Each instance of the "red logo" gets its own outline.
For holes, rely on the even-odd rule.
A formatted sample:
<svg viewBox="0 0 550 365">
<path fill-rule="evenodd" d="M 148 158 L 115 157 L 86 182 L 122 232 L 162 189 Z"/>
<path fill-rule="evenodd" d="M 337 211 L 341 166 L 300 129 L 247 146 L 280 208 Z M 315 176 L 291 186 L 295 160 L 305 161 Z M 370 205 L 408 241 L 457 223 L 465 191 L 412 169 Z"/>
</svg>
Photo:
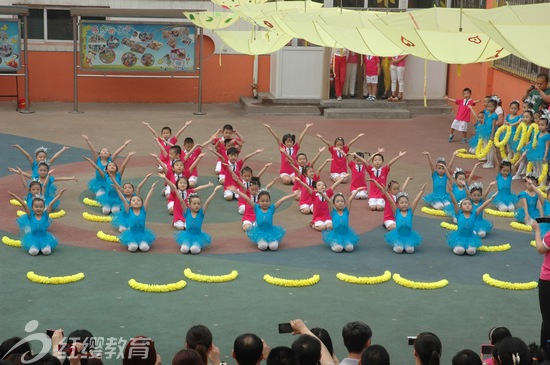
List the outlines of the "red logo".
<svg viewBox="0 0 550 365">
<path fill-rule="evenodd" d="M 266 20 L 265 22 L 264 20 L 264 24 L 269 28 L 273 28 L 273 26 L 270 22 Z"/>
<path fill-rule="evenodd" d="M 474 36 L 476 37 L 470 37 L 469 36 L 468 41 L 473 43 L 478 44 L 482 43 L 482 41 L 480 37 L 478 36 Z"/>
<path fill-rule="evenodd" d="M 486 58 L 487 60 L 491 59 L 495 59 L 499 57 L 499 55 L 503 50 L 503 48 L 502 48 L 498 50 L 497 50 L 495 54 L 496 55 L 494 55 L 490 57 Z"/>
<path fill-rule="evenodd" d="M 401 37 L 401 41 L 405 46 L 410 47 L 415 47 L 415 44 L 411 41 L 402 36 Z"/>
</svg>

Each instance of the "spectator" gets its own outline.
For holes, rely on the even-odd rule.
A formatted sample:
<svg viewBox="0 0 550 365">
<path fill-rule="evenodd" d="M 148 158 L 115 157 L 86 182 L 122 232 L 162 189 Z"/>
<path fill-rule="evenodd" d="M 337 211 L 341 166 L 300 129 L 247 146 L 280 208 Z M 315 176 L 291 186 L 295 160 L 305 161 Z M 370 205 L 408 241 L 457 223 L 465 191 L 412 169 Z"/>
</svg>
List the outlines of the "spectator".
<svg viewBox="0 0 550 365">
<path fill-rule="evenodd" d="M 295 319 L 290 322 L 294 334 L 300 334 L 300 336 L 296 339 L 292 345 L 292 348 L 296 353 L 299 365 L 334 365 L 334 361 L 325 345 L 309 330 L 303 321 L 299 319 Z"/>
<path fill-rule="evenodd" d="M 294 350 L 286 346 L 282 346 L 271 349 L 268 356 L 266 360 L 266 365 L 298 365 L 298 362 L 296 354 Z"/>
<path fill-rule="evenodd" d="M 172 365 L 206 365 L 202 361 L 201 356 L 195 350 L 183 349 L 175 354 L 172 361 Z"/>
<path fill-rule="evenodd" d="M 496 365 L 532 365 L 532 358 L 527 346 L 521 339 L 513 337 L 507 337 L 500 342 L 496 347 L 496 351 L 494 352 L 497 356 L 493 358 Z"/>
<path fill-rule="evenodd" d="M 458 352 L 452 359 L 452 365 L 482 365 L 482 361 L 479 355 L 473 351 L 468 349 L 464 349 L 464 350 Z"/>
<path fill-rule="evenodd" d="M 442 346 L 440 341 L 438 337 L 434 334 L 430 332 L 423 332 L 418 335 L 414 343 L 414 349 L 415 365 L 439 365 L 442 351 Z"/>
<path fill-rule="evenodd" d="M 538 285 L 539 306 L 542 317 L 542 321 L 540 333 L 540 342 L 544 349 L 550 338 L 550 235 L 547 233 L 543 238 L 541 235 L 541 229 L 538 223 L 535 221 L 532 225 L 535 236 L 536 248 L 539 254 L 545 255 L 541 268 Z"/>
<path fill-rule="evenodd" d="M 341 361 L 340 365 L 357 365 L 361 357 L 363 350 L 367 348 L 371 344 L 372 330 L 368 325 L 359 321 L 348 322 L 343 328 L 342 335 L 344 344 L 348 352 L 348 356 Z"/>
<path fill-rule="evenodd" d="M 213 344 L 213 340 L 211 331 L 205 326 L 201 325 L 196 325 L 189 329 L 186 335 L 186 349 L 192 349 L 198 352 L 204 365 L 208 364 L 208 358 L 212 361 L 213 364 L 221 364 L 219 349 Z"/>
<path fill-rule="evenodd" d="M 335 354 L 334 355 L 333 344 L 330 335 L 325 329 L 316 327 L 318 328 L 312 328 L 311 331 L 325 346 L 334 360 L 335 364 L 338 364 L 339 362 Z"/>
<path fill-rule="evenodd" d="M 550 101 L 550 88 L 548 83 L 549 79 L 547 74 L 539 74 L 537 77 L 536 82 L 529 87 L 526 92 L 523 96 L 523 101 L 533 103 L 533 109 L 535 112 L 540 110 L 539 109 L 543 102 L 549 105 Z"/>
<path fill-rule="evenodd" d="M 390 357 L 388 352 L 383 346 L 379 345 L 371 345 L 363 351 L 360 358 L 359 365 L 390 365 Z"/>
<path fill-rule="evenodd" d="M 161 357 L 157 353 L 154 345 L 154 341 L 150 338 L 143 336 L 137 336 L 129 340 L 126 346 L 124 351 L 124 355 L 122 363 L 124 365 L 161 365 Z"/>
<path fill-rule="evenodd" d="M 236 361 L 238 365 L 258 365 L 263 359 L 263 353 L 264 345 L 261 339 L 255 334 L 247 333 L 240 336 L 236 338 L 234 342 L 233 353 L 233 357 Z"/>
<path fill-rule="evenodd" d="M 29 343 L 25 341 L 21 343 L 21 344 L 14 348 L 13 347 L 22 340 L 20 337 L 13 337 L 3 341 L 0 345 L 0 359 L 6 359 L 9 355 L 16 354 L 23 354 L 29 352 L 30 354 L 31 350 Z"/>
</svg>

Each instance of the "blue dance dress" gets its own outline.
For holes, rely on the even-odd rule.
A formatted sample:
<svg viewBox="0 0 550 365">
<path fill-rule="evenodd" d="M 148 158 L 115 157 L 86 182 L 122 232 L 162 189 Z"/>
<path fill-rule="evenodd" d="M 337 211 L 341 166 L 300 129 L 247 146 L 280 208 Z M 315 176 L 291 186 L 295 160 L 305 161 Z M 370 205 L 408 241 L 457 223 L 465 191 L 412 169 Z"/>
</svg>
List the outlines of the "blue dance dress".
<svg viewBox="0 0 550 365">
<path fill-rule="evenodd" d="M 128 212 L 124 209 L 124 205 L 123 204 L 121 208 L 118 212 L 112 213 L 112 217 L 111 224 L 114 228 L 119 229 L 122 227 L 125 229 L 127 229 L 129 225 L 128 220 Z M 125 198 L 128 204 L 130 203 L 130 199 Z M 135 197 L 135 194 L 131 195 Z"/>
<path fill-rule="evenodd" d="M 35 214 L 32 211 L 27 217 L 28 226 L 19 228 L 27 228 L 27 231 L 25 232 L 21 241 L 22 247 L 27 251 L 33 248 L 40 250 L 49 247 L 52 249 L 56 247 L 58 243 L 57 238 L 47 231 L 51 224 L 51 220 L 46 212 L 43 213 L 40 219 L 37 219 Z"/>
<path fill-rule="evenodd" d="M 105 171 L 103 177 L 96 169 L 95 173 L 95 177 L 88 182 L 88 188 L 95 194 L 101 190 L 106 190 L 107 185 L 111 186 L 111 182 L 106 175 L 105 169 L 107 164 L 108 164 L 112 161 L 111 157 L 108 158 L 106 166 L 102 162 L 101 157 L 98 157 L 95 163 L 98 167 Z"/>
<path fill-rule="evenodd" d="M 405 248 L 408 247 L 415 247 L 419 246 L 422 241 L 422 236 L 418 233 L 412 229 L 413 217 L 413 213 L 411 208 L 408 208 L 404 217 L 403 212 L 398 210 L 395 212 L 396 224 L 396 228 L 386 234 L 385 237 L 387 243 L 394 247 L 396 246 Z"/>
<path fill-rule="evenodd" d="M 472 211 L 468 219 L 463 213 L 461 209 L 457 215 L 457 221 L 458 229 L 455 231 L 451 231 L 447 233 L 447 238 L 448 244 L 451 248 L 460 247 L 467 249 L 471 247 L 476 248 L 480 247 L 482 244 L 481 239 L 474 233 L 476 217 L 475 211 Z"/>
<path fill-rule="evenodd" d="M 476 218 L 474 226 L 474 230 L 477 235 L 480 232 L 484 232 L 487 234 L 492 230 L 493 226 L 493 222 L 485 219 L 483 217 L 483 211 L 479 213 L 481 214 L 476 215 Z M 472 203 L 474 213 L 483 203 L 483 199 L 481 199 L 476 205 L 473 201 Z"/>
<path fill-rule="evenodd" d="M 461 190 L 456 183 L 453 183 L 452 190 L 453 188 L 453 195 L 454 195 L 457 202 L 459 202 L 462 200 L 467 198 L 467 187 L 463 187 Z M 456 216 L 453 204 L 449 204 L 444 207 L 444 211 L 447 216 L 455 218 Z"/>
<path fill-rule="evenodd" d="M 351 245 L 355 246 L 359 242 L 359 237 L 355 231 L 349 226 L 349 209 L 345 207 L 341 215 L 336 209 L 332 209 L 331 213 L 331 217 L 333 225 L 333 230 L 324 230 L 322 233 L 323 242 L 328 246 L 331 247 L 334 245 L 339 245 L 344 246 Z"/>
<path fill-rule="evenodd" d="M 190 209 L 186 209 L 185 213 L 184 213 L 186 225 L 186 230 L 174 233 L 174 236 L 176 241 L 180 246 L 185 245 L 189 247 L 198 246 L 202 248 L 209 246 L 211 243 L 211 236 L 206 233 L 202 232 L 202 228 L 204 217 L 204 213 L 202 208 L 197 212 L 194 218 Z"/>
<path fill-rule="evenodd" d="M 256 216 L 256 225 L 246 232 L 250 240 L 255 244 L 257 244 L 261 241 L 265 241 L 266 243 L 275 242 L 280 242 L 285 235 L 285 231 L 283 227 L 273 225 L 273 218 L 275 211 L 275 205 L 271 203 L 266 212 L 264 212 L 258 204 L 255 204 L 254 209 Z"/>
<path fill-rule="evenodd" d="M 543 134 L 542 135 L 540 131 L 537 136 L 537 144 L 535 148 L 533 148 L 533 141 L 530 142 L 527 147 L 527 161 L 535 163 L 539 163 L 543 161 L 544 155 L 546 148 L 546 144 L 550 139 L 550 134 L 548 133 Z"/>
<path fill-rule="evenodd" d="M 508 175 L 506 178 L 502 176 L 499 171 L 496 178 L 498 192 L 496 194 L 493 199 L 493 204 L 497 206 L 503 204 L 507 206 L 511 204 L 517 204 L 519 199 L 517 195 L 511 192 L 512 176 Z"/>
<path fill-rule="evenodd" d="M 104 207 L 109 207 L 112 211 L 113 207 L 118 207 L 119 209 L 123 209 L 123 202 L 121 201 L 116 189 L 112 184 L 112 182 L 106 171 L 105 173 L 105 179 L 106 183 L 104 188 L 105 193 L 97 197 L 97 201 Z M 119 172 L 115 173 L 115 180 L 117 184 L 121 185 L 121 176 Z M 107 183 L 108 181 L 110 184 Z"/>
<path fill-rule="evenodd" d="M 150 246 L 151 246 L 156 237 L 154 233 L 150 230 L 145 227 L 146 217 L 146 211 L 142 206 L 138 214 L 136 215 L 132 208 L 129 208 L 128 213 L 128 229 L 122 233 L 119 237 L 120 240 L 123 245 L 127 246 L 132 243 L 139 245 L 140 243 L 144 242 Z"/>
<path fill-rule="evenodd" d="M 538 199 L 538 195 L 536 194 L 533 196 L 529 195 L 525 190 L 519 194 L 519 198 L 525 198 L 526 200 L 528 212 L 531 219 L 533 220 L 540 217 L 540 212 L 537 208 Z M 516 220 L 520 222 L 525 223 L 525 211 L 523 207 L 522 207 L 515 210 L 514 214 Z"/>
<path fill-rule="evenodd" d="M 515 153 L 517 152 L 517 148 L 519 144 L 520 138 L 516 140 L 514 140 L 515 135 L 517 130 L 517 126 L 511 126 L 511 133 L 509 141 L 508 140 L 508 145 L 511 151 Z M 505 119 L 508 123 L 512 124 L 518 122 L 518 120 L 523 116 L 517 116 L 513 118 L 512 119 L 510 115 L 507 115 Z"/>
<path fill-rule="evenodd" d="M 428 204 L 433 205 L 437 203 L 441 203 L 445 205 L 450 204 L 451 200 L 449 193 L 446 191 L 447 187 L 447 183 L 448 179 L 446 173 L 440 176 L 435 170 L 432 175 L 433 184 L 432 185 L 433 192 L 423 197 L 423 200 Z"/>
</svg>

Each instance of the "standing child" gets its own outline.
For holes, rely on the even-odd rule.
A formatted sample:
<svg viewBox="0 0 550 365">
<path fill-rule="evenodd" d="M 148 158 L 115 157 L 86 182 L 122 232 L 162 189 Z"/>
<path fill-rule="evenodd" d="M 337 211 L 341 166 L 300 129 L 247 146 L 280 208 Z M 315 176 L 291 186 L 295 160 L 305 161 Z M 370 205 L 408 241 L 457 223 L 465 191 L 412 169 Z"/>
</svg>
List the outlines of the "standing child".
<svg viewBox="0 0 550 365">
<path fill-rule="evenodd" d="M 359 188 L 353 192 L 348 200 L 340 193 L 335 194 L 331 200 L 323 193 L 322 193 L 325 198 L 330 204 L 332 208 L 331 213 L 331 217 L 333 224 L 333 228 L 329 230 L 324 230 L 322 233 L 323 242 L 330 247 L 333 252 L 341 252 L 345 250 L 347 252 L 352 252 L 355 246 L 359 241 L 359 237 L 355 231 L 349 226 L 349 214 L 351 209 L 351 205 L 354 199 L 356 194 L 365 188 Z"/>
<path fill-rule="evenodd" d="M 365 135 L 364 133 L 360 133 L 346 145 L 343 138 L 341 137 L 336 138 L 333 145 L 319 134 L 316 135 L 328 146 L 328 150 L 331 154 L 332 162 L 331 160 L 330 173 L 331 179 L 334 181 L 340 180 L 341 177 L 346 176 L 342 179 L 342 183 L 347 183 L 349 177 L 347 171 L 347 155 L 352 144 L 356 142 L 359 138 Z"/>
<path fill-rule="evenodd" d="M 488 199 L 476 209 L 473 208 L 472 201 L 468 198 L 458 202 L 451 190 L 450 194 L 453 206 L 455 207 L 455 213 L 457 217 L 457 231 L 452 231 L 447 233 L 447 238 L 448 244 L 456 255 L 462 255 L 466 253 L 469 255 L 475 255 L 477 250 L 482 244 L 480 238 L 475 232 L 476 217 L 482 213 L 486 206 L 490 204 L 493 198 L 492 197 Z"/>
<path fill-rule="evenodd" d="M 527 225 L 532 225 L 533 221 L 537 218 L 544 216 L 542 205 L 536 192 L 537 188 L 538 178 L 534 175 L 527 175 L 525 178 L 525 182 L 526 190 L 519 194 L 519 208 L 515 212 L 515 216 L 516 220 Z"/>
<path fill-rule="evenodd" d="M 432 174 L 432 182 L 433 192 L 423 197 L 424 201 L 435 209 L 442 210 L 447 205 L 451 204 L 450 194 L 447 191 L 447 185 L 451 177 L 447 169 L 446 163 L 443 157 L 436 159 L 435 168 L 429 152 L 422 152 L 422 154 L 427 156 Z"/>
<path fill-rule="evenodd" d="M 364 64 L 365 74 L 363 90 L 363 95 L 365 99 L 371 101 L 375 101 L 377 97 L 378 87 L 378 78 L 380 74 L 380 59 L 378 56 L 368 55 L 364 55 Z"/>
<path fill-rule="evenodd" d="M 472 92 L 470 88 L 463 88 L 463 99 L 453 99 L 445 95 L 444 99 L 458 105 L 458 109 L 454 120 L 452 123 L 448 140 L 451 143 L 453 139 L 455 130 L 456 131 L 462 132 L 463 136 L 461 143 L 464 144 L 467 142 L 467 135 L 468 127 L 470 120 L 471 107 L 475 106 L 481 100 L 472 100 L 471 97 Z"/>
<path fill-rule="evenodd" d="M 538 122 L 539 131 L 537 135 L 527 147 L 527 159 L 532 165 L 532 170 L 533 174 L 540 176 L 542 173 L 542 168 L 544 164 L 547 164 L 549 148 L 550 146 L 550 135 L 548 132 L 548 119 L 545 117 L 541 117 Z M 546 177 L 543 178 L 540 185 L 545 185 L 546 181 Z"/>
<path fill-rule="evenodd" d="M 511 129 L 510 138 L 507 145 L 508 151 L 508 159 L 512 160 L 516 152 L 519 142 L 519 138 L 515 138 L 517 127 L 522 121 L 522 115 L 518 115 L 520 104 L 519 106 L 519 101 L 511 101 L 509 109 L 510 113 L 505 117 L 505 124 L 510 126 Z"/>
<path fill-rule="evenodd" d="M 147 252 L 152 244 L 156 237 L 152 231 L 146 228 L 146 215 L 150 199 L 158 180 L 152 184 L 144 202 L 140 196 L 133 196 L 128 203 L 120 191 L 117 189 L 120 199 L 124 205 L 124 209 L 127 215 L 128 228 L 119 236 L 120 242 L 131 252 L 135 252 L 139 249 L 143 252 Z"/>
<path fill-rule="evenodd" d="M 18 201 L 26 212 L 25 218 L 18 220 L 22 236 L 21 245 L 30 255 L 35 256 L 41 252 L 45 255 L 49 255 L 53 249 L 57 246 L 58 242 L 57 238 L 47 231 L 51 224 L 50 214 L 53 206 L 67 189 L 63 189 L 54 198 L 50 203 L 46 205 L 44 199 L 35 197 L 32 201 L 32 206 L 30 209 L 25 201 L 20 198 L 12 192 L 7 193 Z"/>
<path fill-rule="evenodd" d="M 175 234 L 174 236 L 176 241 L 180 246 L 180 252 L 184 254 L 191 252 L 193 254 L 199 254 L 203 248 L 208 247 L 211 243 L 211 236 L 202 231 L 202 227 L 206 210 L 213 199 L 216 193 L 222 186 L 216 186 L 211 194 L 204 203 L 203 205 L 200 197 L 196 194 L 191 194 L 189 197 L 189 207 L 185 211 L 186 230 Z M 181 205 L 185 207 L 185 202 L 181 196 L 177 196 L 180 200 Z"/>
<path fill-rule="evenodd" d="M 505 160 L 500 164 L 499 171 L 497 174 L 496 180 L 497 188 L 497 192 L 493 198 L 493 202 L 499 211 L 506 212 L 512 212 L 515 210 L 515 206 L 519 200 L 518 196 L 511 191 L 511 188 L 513 177 L 511 177 L 512 165 L 510 161 Z"/>
<path fill-rule="evenodd" d="M 497 182 L 491 182 L 485 192 L 483 194 L 483 185 L 478 182 L 474 182 L 469 187 L 469 191 L 473 206 L 473 210 L 477 210 L 484 202 L 487 198 L 488 194 L 492 187 Z M 483 210 L 480 213 L 476 215 L 476 218 L 474 226 L 474 233 L 480 238 L 485 238 L 488 233 L 492 230 L 493 224 L 492 222 L 483 218 Z"/>
<path fill-rule="evenodd" d="M 256 218 L 256 225 L 253 226 L 246 232 L 249 238 L 260 250 L 264 251 L 268 249 L 274 251 L 278 249 L 280 242 L 286 233 L 283 227 L 273 225 L 273 217 L 276 209 L 285 201 L 293 198 L 294 194 L 290 194 L 283 197 L 273 204 L 271 201 L 271 196 L 267 190 L 261 190 L 258 195 L 257 203 L 255 203 L 245 194 L 237 190 L 236 193 L 243 197 L 248 204 L 253 207 Z"/>
<path fill-rule="evenodd" d="M 385 235 L 386 241 L 392 246 L 395 253 L 401 253 L 404 251 L 408 253 L 413 253 L 420 244 L 422 240 L 422 236 L 412 229 L 413 218 L 414 212 L 418 203 L 424 192 L 425 186 L 428 184 L 424 184 L 413 202 L 409 206 L 409 198 L 407 193 L 403 192 L 397 193 L 395 203 L 387 190 L 385 193 L 387 201 L 391 204 L 392 210 L 395 217 L 395 229 L 392 230 Z"/>
<path fill-rule="evenodd" d="M 295 177 L 295 173 L 291 165 L 296 165 L 296 161 L 299 149 L 303 139 L 307 131 L 314 124 L 307 124 L 296 142 L 295 134 L 289 133 L 285 134 L 281 140 L 278 136 L 268 124 L 263 125 L 268 129 L 275 139 L 277 144 L 279 145 L 279 150 L 284 148 L 285 152 L 281 152 L 280 176 L 283 184 L 290 185 L 294 183 Z M 291 157 L 292 162 L 288 162 L 287 155 Z"/>
<path fill-rule="evenodd" d="M 525 125 L 525 129 L 523 133 L 527 133 L 529 128 L 534 121 L 534 116 L 532 110 L 528 110 L 523 113 L 521 120 L 521 124 Z M 519 132 L 524 128 L 520 129 L 518 125 L 518 129 L 516 130 L 516 134 L 513 139 L 518 141 L 516 147 L 515 151 L 518 153 L 523 153 L 526 146 L 522 141 L 523 134 Z M 526 173 L 526 166 L 527 164 L 525 159 L 520 159 L 519 166 L 515 174 L 512 178 L 512 180 L 518 180 L 522 179 L 522 175 Z"/>
<path fill-rule="evenodd" d="M 487 148 L 489 142 L 493 141 L 497 123 L 499 119 L 499 115 L 495 111 L 498 105 L 496 100 L 489 99 L 484 113 L 484 117 L 482 125 L 478 129 L 478 146 L 475 148 Z M 486 156 L 486 163 L 481 167 L 486 168 L 493 168 L 494 166 L 495 156 L 494 149 L 495 148 L 491 147 L 488 152 Z"/>
<path fill-rule="evenodd" d="M 35 150 L 35 159 L 33 160 L 31 155 L 24 149 L 20 145 L 16 144 L 11 146 L 20 151 L 27 159 L 31 167 L 32 172 L 31 175 L 34 178 L 38 176 L 38 165 L 41 163 L 45 163 L 51 166 L 57 159 L 62 153 L 70 148 L 64 145 L 48 162 L 47 157 L 47 148 L 42 146 Z"/>
</svg>

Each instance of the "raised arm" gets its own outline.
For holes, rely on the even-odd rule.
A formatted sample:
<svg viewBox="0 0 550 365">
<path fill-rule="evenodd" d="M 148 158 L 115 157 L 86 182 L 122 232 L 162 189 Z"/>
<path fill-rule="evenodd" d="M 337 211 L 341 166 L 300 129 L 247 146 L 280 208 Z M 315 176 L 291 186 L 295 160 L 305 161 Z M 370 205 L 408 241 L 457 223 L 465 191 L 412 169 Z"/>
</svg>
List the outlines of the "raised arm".
<svg viewBox="0 0 550 365">
<path fill-rule="evenodd" d="M 492 196 L 485 201 L 484 202 L 483 204 L 476 209 L 476 215 L 477 215 L 481 214 L 486 207 L 491 203 L 494 198 L 494 197 L 496 194 Z"/>
<path fill-rule="evenodd" d="M 365 164 L 365 166 L 369 164 L 370 159 L 368 160 L 358 155 L 358 154 L 354 152 L 349 154 L 348 155 L 358 158 L 361 162 Z"/>
<path fill-rule="evenodd" d="M 317 153 L 311 161 L 309 162 L 311 166 L 315 166 L 314 165 L 317 161 L 318 160 L 322 153 L 326 148 L 327 147 L 323 146 L 321 147 L 320 147 Z"/>
<path fill-rule="evenodd" d="M 154 173 L 148 173 L 144 178 L 138 185 L 135 192 L 137 194 L 135 195 L 140 195 L 141 190 L 146 182 L 153 174 Z"/>
<path fill-rule="evenodd" d="M 493 186 L 497 184 L 496 181 L 494 181 L 490 183 L 487 188 L 483 195 L 483 200 L 486 200 L 489 193 Z"/>
<path fill-rule="evenodd" d="M 281 139 L 280 138 L 273 130 L 268 124 L 264 124 L 264 126 L 268 129 L 275 139 L 278 147 L 281 143 Z"/>
<path fill-rule="evenodd" d="M 83 134 L 82 137 L 85 141 L 92 154 L 92 158 L 95 160 L 97 160 L 98 156 L 98 152 L 97 151 L 90 141 L 88 136 Z"/>
<path fill-rule="evenodd" d="M 327 196 L 325 192 L 320 192 L 320 193 L 323 197 L 328 203 L 332 209 L 335 209 L 335 207 L 332 199 Z"/>
<path fill-rule="evenodd" d="M 152 185 L 144 201 L 143 206 L 145 210 L 148 210 L 148 206 L 151 198 L 153 194 L 155 187 L 158 182 L 158 180 L 152 184 Z M 125 198 L 124 201 L 126 200 Z"/>
<path fill-rule="evenodd" d="M 321 139 L 322 142 L 323 140 L 323 144 L 324 142 L 327 146 L 328 147 L 330 148 L 331 147 L 331 143 L 324 138 L 323 137 L 321 134 L 317 134 L 316 136 Z"/>
<path fill-rule="evenodd" d="M 276 177 L 269 183 L 265 186 L 266 189 L 270 189 L 277 181 L 281 180 L 281 178 L 282 177 L 278 176 Z"/>
<path fill-rule="evenodd" d="M 105 178 L 105 172 L 93 161 L 89 158 L 85 156 L 82 157 L 87 161 L 97 170 L 101 177 Z"/>
<path fill-rule="evenodd" d="M 168 167 L 165 163 L 161 161 L 157 154 L 151 153 L 150 156 L 154 158 L 158 164 L 162 169 L 164 173 L 167 173 L 168 169 Z"/>
<path fill-rule="evenodd" d="M 198 165 L 200 161 L 206 154 L 207 153 L 203 152 L 198 155 L 196 159 L 193 163 L 189 168 L 189 171 L 193 171 Z"/>
<path fill-rule="evenodd" d="M 402 157 L 408 152 L 404 151 L 400 151 L 398 155 L 388 162 L 388 167 L 392 167 L 390 166 Z"/>
<path fill-rule="evenodd" d="M 227 159 L 223 157 L 220 153 L 213 148 L 209 146 L 208 145 L 207 149 L 217 156 L 222 161 L 226 162 L 227 160 Z"/>
<path fill-rule="evenodd" d="M 458 214 L 459 210 L 458 202 L 457 201 L 452 189 L 448 189 L 450 190 L 449 193 L 451 198 L 451 202 L 452 202 L 454 208 L 455 214 Z"/>
<path fill-rule="evenodd" d="M 238 185 L 241 190 L 242 188 L 242 191 L 246 191 L 247 190 L 246 188 L 237 174 L 233 169 L 229 168 L 226 170 L 231 174 L 233 179 Z M 223 163 L 221 164 L 227 167 L 229 165 L 226 163 L 221 162 Z"/>
<path fill-rule="evenodd" d="M 356 137 L 349 142 L 348 142 L 347 146 L 350 147 L 351 147 L 351 145 L 355 143 L 359 138 L 365 135 L 365 133 L 359 133 Z"/>
<path fill-rule="evenodd" d="M 33 165 L 33 159 L 31 155 L 24 149 L 19 145 L 17 144 L 11 146 L 17 149 L 26 157 L 28 161 L 31 166 Z"/>
<path fill-rule="evenodd" d="M 397 210 L 396 204 L 393 198 L 390 194 L 385 187 L 382 186 L 379 182 L 374 179 L 366 179 L 366 181 L 369 181 L 374 183 L 383 193 L 386 198 L 386 199 L 390 204 L 393 212 L 395 215 L 396 208 Z"/>
<path fill-rule="evenodd" d="M 535 239 L 537 252 L 540 254 L 546 254 L 550 249 L 546 244 L 544 241 L 544 237 L 542 237 L 540 227 L 538 223 L 539 222 L 533 221 L 532 225 L 534 233 L 535 233 Z"/>
<path fill-rule="evenodd" d="M 14 199 L 19 202 L 21 206 L 29 216 L 30 213 L 30 208 L 28 207 L 26 202 L 14 193 L 9 191 L 8 190 L 8 194 Z"/>
<path fill-rule="evenodd" d="M 178 190 L 174 182 L 167 178 L 166 174 L 161 172 L 162 173 L 158 173 L 158 176 L 162 178 L 163 178 L 167 185 L 169 185 L 171 190 L 169 191 L 173 192 L 177 192 Z M 177 196 L 181 196 L 181 194 L 176 194 Z"/>
<path fill-rule="evenodd" d="M 418 203 L 422 197 L 427 184 L 425 183 L 421 188 L 419 192 L 415 198 L 411 205 L 411 210 L 414 212 L 416 209 Z"/>
<path fill-rule="evenodd" d="M 322 170 L 327 164 L 333 160 L 334 159 L 330 158 L 326 160 L 319 166 L 319 168 L 315 171 L 317 172 L 315 172 L 317 176 L 320 176 L 320 174 Z"/>
<path fill-rule="evenodd" d="M 188 126 L 192 124 L 192 120 L 187 120 L 184 125 L 178 130 L 174 136 L 177 139 L 179 139 L 179 137 Z"/>
<path fill-rule="evenodd" d="M 483 164 L 483 162 L 479 162 L 475 164 L 466 181 L 468 186 L 469 185 L 470 185 L 472 181 L 472 180 L 475 175 L 476 170 L 478 167 L 479 166 Z"/>
<path fill-rule="evenodd" d="M 217 191 L 223 186 L 219 185 L 215 187 L 214 190 L 204 203 L 202 208 L 204 213 L 206 212 Z"/>
<path fill-rule="evenodd" d="M 56 202 L 60 199 L 62 195 L 67 189 L 62 189 L 50 202 L 47 206 L 46 208 L 46 212 L 49 214 L 50 214 L 53 207 Z"/>
<path fill-rule="evenodd" d="M 121 152 L 125 149 L 132 140 L 130 139 L 128 140 L 126 140 L 122 146 L 121 146 L 113 153 L 112 158 L 113 161 L 116 160 L 116 159 Z"/>
<path fill-rule="evenodd" d="M 407 177 L 405 181 L 401 186 L 401 191 L 405 192 L 408 185 L 411 180 L 413 180 L 413 177 Z"/>
<path fill-rule="evenodd" d="M 153 137 L 153 138 L 155 142 L 158 146 L 160 148 L 160 152 L 165 159 L 168 154 L 168 153 L 164 147 L 162 143 L 159 139 L 158 137 Z"/>
<path fill-rule="evenodd" d="M 330 189 L 333 190 L 340 184 L 342 183 L 342 181 L 350 174 L 344 173 L 346 174 L 342 174 L 338 180 L 337 179 L 333 185 L 332 185 Z"/>
<path fill-rule="evenodd" d="M 11 172 L 19 175 L 23 186 L 23 190 L 26 194 L 27 190 L 27 181 L 24 175 L 23 176 L 23 172 L 19 167 L 13 168 L 9 167 L 8 170 L 9 171 Z"/>
<path fill-rule="evenodd" d="M 308 184 L 304 183 L 301 179 L 295 179 L 296 183 L 297 182 L 305 188 L 309 193 L 310 194 L 314 193 L 313 192 L 313 190 Z"/>
<path fill-rule="evenodd" d="M 282 197 L 276 202 L 274 204 L 275 209 L 276 209 L 283 203 L 287 200 L 291 199 L 295 197 L 295 193 L 293 193 Z"/>
<path fill-rule="evenodd" d="M 247 155 L 242 159 L 243 163 L 249 159 L 250 158 L 264 151 L 263 147 L 262 149 L 258 149 L 255 151 Z"/>
<path fill-rule="evenodd" d="M 255 204 L 250 197 L 248 197 L 246 193 L 241 191 L 233 186 L 234 187 L 229 187 L 229 190 L 231 190 L 240 197 L 245 200 L 245 201 L 250 207 L 254 207 L 254 203 Z"/>
<path fill-rule="evenodd" d="M 264 166 L 256 176 L 257 177 L 259 178 L 264 174 L 268 167 L 269 167 L 273 164 L 270 162 L 265 165 Z"/>
<path fill-rule="evenodd" d="M 233 133 L 236 135 L 238 139 L 235 141 L 242 147 L 244 145 L 245 141 L 244 137 L 235 129 Z"/>
<path fill-rule="evenodd" d="M 59 182 L 68 181 L 78 181 L 78 179 L 74 176 L 68 176 L 64 177 L 56 177 L 55 180 Z"/>
<path fill-rule="evenodd" d="M 321 347 L 321 357 L 319 361 L 320 365 L 334 365 L 334 360 L 326 347 L 321 340 L 318 339 L 307 327 L 303 321 L 299 319 L 294 320 L 290 321 L 291 326 L 293 330 L 293 334 L 305 334 L 317 339 L 320 343 Z"/>
<path fill-rule="evenodd" d="M 192 189 L 196 192 L 197 191 L 203 190 L 210 187 L 214 186 L 214 185 L 211 181 L 206 184 L 200 185 Z"/>
<path fill-rule="evenodd" d="M 150 131 L 156 140 L 159 137 L 156 131 L 152 128 L 148 122 L 142 122 L 142 124 L 146 126 Z"/>
<path fill-rule="evenodd" d="M 456 101 L 456 99 L 450 98 L 446 95 L 444 97 L 445 100 L 449 102 L 449 101 L 453 103 L 457 102 Z"/>
<path fill-rule="evenodd" d="M 367 164 L 370 164 L 374 157 L 378 154 L 380 154 L 384 152 L 385 150 L 384 148 L 380 148 L 380 147 L 378 148 L 376 153 L 370 155 L 366 161 L 367 161 Z"/>
<path fill-rule="evenodd" d="M 61 154 L 70 148 L 71 147 L 64 146 L 56 153 L 55 153 L 49 161 L 50 165 L 54 163 Z"/>
<path fill-rule="evenodd" d="M 300 146 L 304 137 L 307 131 L 312 125 L 313 127 L 313 123 L 309 123 L 311 124 L 306 124 L 304 129 L 300 135 L 297 142 Z"/>
<path fill-rule="evenodd" d="M 117 195 L 118 195 L 120 200 L 123 204 L 125 212 L 128 212 L 130 207 L 129 203 L 128 202 L 121 189 L 115 188 L 116 193 L 117 191 Z"/>
<path fill-rule="evenodd" d="M 353 202 L 354 201 L 356 196 L 359 191 L 364 190 L 367 188 L 365 187 L 360 187 L 358 188 L 352 192 L 351 196 L 349 197 L 347 201 L 347 205 L 348 211 L 351 211 L 351 207 Z"/>
<path fill-rule="evenodd" d="M 133 151 L 129 153 L 128 154 L 124 160 L 120 168 L 119 169 L 120 177 L 121 175 L 121 178 L 124 173 L 126 167 L 131 157 L 137 153 Z"/>
<path fill-rule="evenodd" d="M 427 156 L 427 157 L 430 167 L 432 175 L 435 170 L 434 171 L 434 166 L 430 153 L 426 151 L 425 151 L 421 154 Z"/>
</svg>

